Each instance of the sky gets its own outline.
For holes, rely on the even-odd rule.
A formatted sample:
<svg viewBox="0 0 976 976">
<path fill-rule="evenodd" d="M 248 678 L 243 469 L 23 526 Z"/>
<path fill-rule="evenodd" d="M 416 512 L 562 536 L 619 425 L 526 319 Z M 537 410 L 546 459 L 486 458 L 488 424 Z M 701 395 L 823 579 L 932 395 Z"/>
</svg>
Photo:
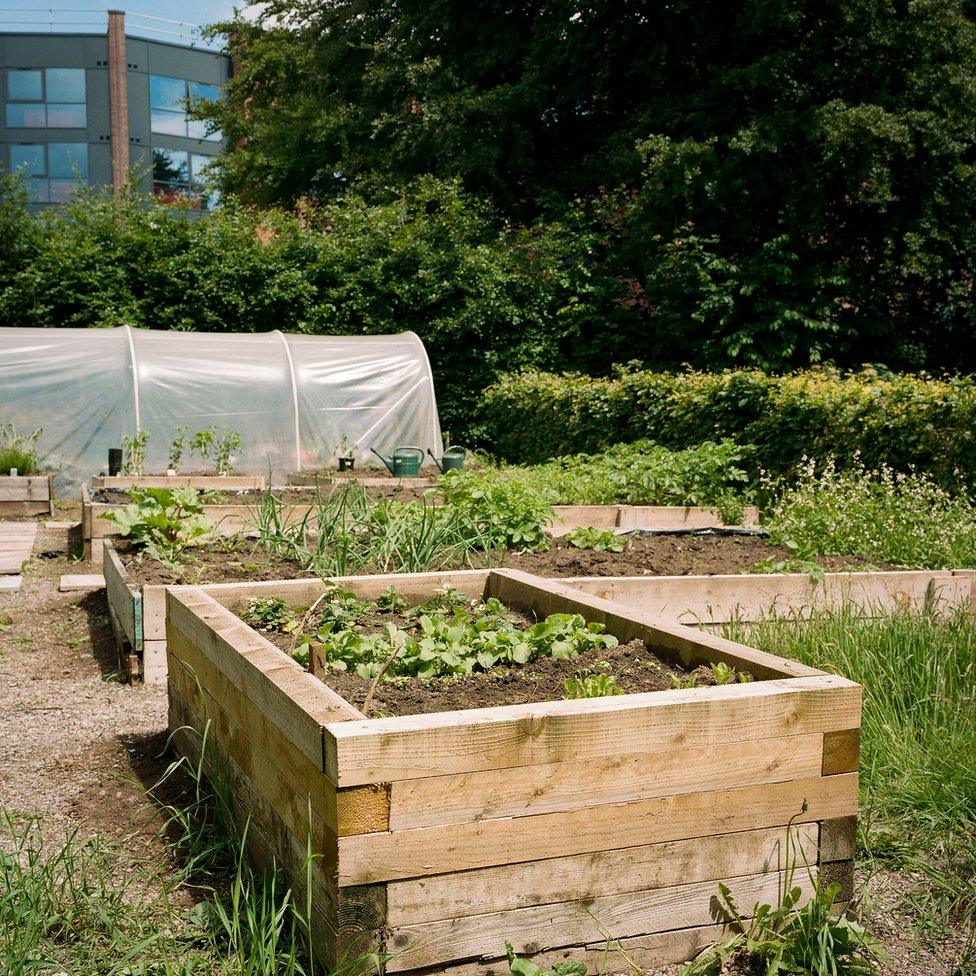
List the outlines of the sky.
<svg viewBox="0 0 976 976">
<path fill-rule="evenodd" d="M 119 9 L 133 15 L 139 14 L 197 25 L 202 25 L 231 17 L 235 0 L 118 0 L 101 4 L 92 0 L 52 0 L 55 30 L 79 31 L 87 28 L 63 23 L 74 20 L 95 26 L 104 24 L 104 15 L 87 12 L 96 9 Z M 48 29 L 49 16 L 37 0 L 0 0 L 0 32 L 15 29 L 21 29 L 19 25 L 31 24 L 29 29 Z M 127 25 L 128 33 L 178 42 L 181 38 L 153 32 L 144 34 L 138 17 L 132 16 Z M 180 30 L 170 25 L 147 20 L 145 24 L 154 26 L 162 30 Z M 236 0 L 238 6 L 244 6 L 244 0 Z"/>
</svg>

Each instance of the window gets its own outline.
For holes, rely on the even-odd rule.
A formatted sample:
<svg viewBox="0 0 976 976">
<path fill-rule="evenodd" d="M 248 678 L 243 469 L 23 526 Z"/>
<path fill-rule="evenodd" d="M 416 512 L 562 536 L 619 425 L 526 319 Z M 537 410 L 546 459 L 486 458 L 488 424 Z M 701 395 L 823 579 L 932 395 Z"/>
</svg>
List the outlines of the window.
<svg viewBox="0 0 976 976">
<path fill-rule="evenodd" d="M 31 199 L 36 202 L 47 203 L 67 202 L 81 183 L 87 183 L 89 179 L 88 160 L 88 146 L 84 143 L 51 143 L 46 145 L 36 144 L 15 144 L 10 146 L 10 170 L 23 174 Z"/>
<path fill-rule="evenodd" d="M 153 133 L 191 138 L 209 141 L 221 141 L 223 135 L 218 131 L 207 134 L 209 122 L 188 118 L 188 106 L 204 101 L 217 101 L 221 95 L 219 86 L 186 81 L 182 79 L 164 76 L 150 75 L 150 101 L 151 129 Z"/>
<path fill-rule="evenodd" d="M 86 74 L 83 68 L 51 68 L 47 69 L 7 69 L 6 125 L 13 128 L 84 128 L 87 124 L 86 101 Z"/>
<path fill-rule="evenodd" d="M 153 193 L 157 198 L 166 202 L 188 201 L 192 209 L 209 210 L 218 204 L 218 195 L 207 186 L 207 169 L 215 157 L 156 147 L 153 151 Z"/>
</svg>

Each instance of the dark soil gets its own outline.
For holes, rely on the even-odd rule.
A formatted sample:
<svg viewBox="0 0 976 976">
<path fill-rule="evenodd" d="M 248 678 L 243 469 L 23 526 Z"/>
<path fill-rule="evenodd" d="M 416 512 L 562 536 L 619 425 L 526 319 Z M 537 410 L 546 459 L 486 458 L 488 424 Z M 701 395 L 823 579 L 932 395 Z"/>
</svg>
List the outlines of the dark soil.
<svg viewBox="0 0 976 976">
<path fill-rule="evenodd" d="M 257 547 L 240 550 L 220 547 L 194 548 L 184 558 L 182 570 L 177 572 L 167 568 L 147 557 L 141 557 L 128 551 L 116 540 L 123 563 L 132 582 L 139 584 L 207 584 L 246 581 L 295 579 L 314 575 L 304 570 L 301 565 L 290 560 L 273 559 Z"/>
<path fill-rule="evenodd" d="M 600 552 L 578 549 L 563 541 L 554 540 L 548 549 L 535 552 L 512 552 L 503 554 L 492 564 L 524 571 L 545 577 L 598 576 L 634 576 L 655 575 L 668 576 L 736 574 L 754 571 L 757 564 L 766 560 L 785 561 L 792 555 L 788 550 L 772 545 L 759 536 L 693 536 L 630 536 L 627 547 L 623 553 Z M 827 572 L 868 567 L 868 561 L 852 557 L 820 557 L 815 561 Z M 881 570 L 898 568 L 887 564 L 871 563 L 872 568 Z"/>
<path fill-rule="evenodd" d="M 382 681 L 374 693 L 371 717 L 396 716 L 558 700 L 566 699 L 565 681 L 578 675 L 611 673 L 624 694 L 671 690 L 673 678 L 687 678 L 689 673 L 657 657 L 638 639 L 624 645 L 587 652 L 570 661 L 544 657 L 521 666 L 463 677 L 426 679 L 398 677 Z M 332 672 L 325 677 L 328 685 L 357 707 L 362 707 L 372 682 L 348 672 Z M 693 672 L 699 686 L 715 684 L 710 668 L 700 667 Z"/>
<path fill-rule="evenodd" d="M 691 672 L 658 656 L 638 638 L 624 645 L 585 652 L 570 661 L 543 656 L 524 665 L 498 668 L 469 676 L 429 678 L 395 676 L 384 678 L 374 692 L 371 716 L 394 716 L 556 700 L 567 698 L 565 684 L 568 679 L 593 674 L 610 674 L 624 694 L 670 690 L 675 678 L 685 680 L 693 673 L 697 686 L 715 685 L 714 675 L 708 667 L 700 667 Z M 333 671 L 325 676 L 326 683 L 360 709 L 368 697 L 372 682 L 353 673 Z M 383 612 L 376 610 L 357 621 L 355 631 L 365 634 L 380 633 L 389 623 L 408 631 L 416 626 L 416 621 L 399 612 Z M 261 630 L 263 634 L 285 652 L 290 653 L 296 642 L 293 634 Z M 510 608 L 511 623 L 524 630 L 536 622 L 536 618 Z M 246 616 L 247 604 L 243 603 L 235 609 L 239 616 Z M 314 660 L 320 661 L 315 644 L 310 649 Z M 316 662 L 315 672 L 321 672 L 321 665 Z"/>
</svg>

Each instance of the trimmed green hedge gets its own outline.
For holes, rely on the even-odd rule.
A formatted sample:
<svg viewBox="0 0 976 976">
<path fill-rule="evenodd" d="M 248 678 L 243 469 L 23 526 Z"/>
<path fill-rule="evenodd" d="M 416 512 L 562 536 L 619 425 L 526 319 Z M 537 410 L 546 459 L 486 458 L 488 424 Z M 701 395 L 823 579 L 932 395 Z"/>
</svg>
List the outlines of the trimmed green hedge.
<svg viewBox="0 0 976 976">
<path fill-rule="evenodd" d="M 947 484 L 976 485 L 976 380 L 968 376 L 936 379 L 920 375 L 883 375 L 871 369 L 846 374 L 828 368 L 772 377 L 758 370 L 670 373 L 620 370 L 613 378 L 533 372 L 507 376 L 484 392 L 478 430 L 484 448 L 505 461 L 534 464 L 559 455 L 596 451 L 613 444 L 648 438 L 671 447 L 684 448 L 725 438 L 755 446 L 754 466 L 774 474 L 789 472 L 804 456 L 819 459 L 834 456 L 842 466 L 858 455 L 866 466 L 888 465 L 901 471 L 914 467 Z"/>
</svg>

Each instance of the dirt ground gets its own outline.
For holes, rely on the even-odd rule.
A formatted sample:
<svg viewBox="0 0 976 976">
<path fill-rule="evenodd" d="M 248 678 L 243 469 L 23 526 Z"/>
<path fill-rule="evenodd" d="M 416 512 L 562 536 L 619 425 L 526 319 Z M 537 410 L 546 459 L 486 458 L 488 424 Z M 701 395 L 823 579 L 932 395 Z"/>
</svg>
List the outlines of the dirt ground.
<svg viewBox="0 0 976 976">
<path fill-rule="evenodd" d="M 160 779 L 172 757 L 166 754 L 167 706 L 165 688 L 128 687 L 118 682 L 119 665 L 109 629 L 104 592 L 62 594 L 56 589 L 61 574 L 87 572 L 91 569 L 68 558 L 64 531 L 42 530 L 20 592 L 0 595 L 0 637 L 0 809 L 21 815 L 42 814 L 49 836 L 75 827 L 123 842 L 142 857 L 161 856 L 161 817 L 148 808 L 145 790 Z M 931 946 L 922 948 L 915 933 L 919 915 L 898 906 L 901 897 L 917 883 L 902 875 L 884 874 L 865 881 L 872 906 L 871 927 L 893 958 L 884 970 L 887 976 L 964 976 L 956 964 L 964 936 L 963 932 L 941 932 Z M 179 784 L 175 782 L 168 795 L 176 795 Z M 677 973 L 673 967 L 654 976 Z"/>
</svg>

